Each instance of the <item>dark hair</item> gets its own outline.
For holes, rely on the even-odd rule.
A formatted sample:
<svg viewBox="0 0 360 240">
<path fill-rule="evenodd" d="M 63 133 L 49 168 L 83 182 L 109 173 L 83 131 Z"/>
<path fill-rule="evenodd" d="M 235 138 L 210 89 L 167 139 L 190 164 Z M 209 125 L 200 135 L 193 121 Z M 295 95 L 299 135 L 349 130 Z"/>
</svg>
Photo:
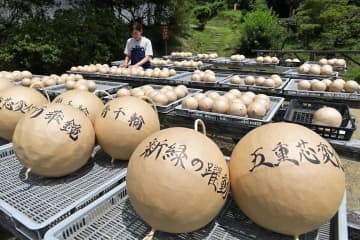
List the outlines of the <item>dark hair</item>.
<svg viewBox="0 0 360 240">
<path fill-rule="evenodd" d="M 130 30 L 136 30 L 142 32 L 143 31 L 142 24 L 138 22 L 134 22 L 132 25 L 132 29 Z"/>
</svg>

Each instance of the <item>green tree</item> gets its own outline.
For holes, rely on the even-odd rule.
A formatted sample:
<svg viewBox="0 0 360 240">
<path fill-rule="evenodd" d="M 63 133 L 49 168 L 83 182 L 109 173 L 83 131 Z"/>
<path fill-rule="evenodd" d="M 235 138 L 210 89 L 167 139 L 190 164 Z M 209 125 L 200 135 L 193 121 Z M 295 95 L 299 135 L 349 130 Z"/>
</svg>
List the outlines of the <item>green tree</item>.
<svg viewBox="0 0 360 240">
<path fill-rule="evenodd" d="M 61 73 L 73 66 L 99 62 L 104 63 L 117 59 L 123 58 L 123 51 L 126 41 L 129 36 L 129 23 L 135 20 L 141 20 L 144 24 L 145 35 L 152 40 L 155 52 L 159 55 L 163 53 L 163 45 L 162 34 L 160 25 L 169 24 L 170 39 L 169 44 L 177 44 L 177 36 L 182 35 L 191 16 L 192 0 L 183 2 L 179 0 L 154 0 L 150 1 L 140 0 L 132 1 L 126 0 L 122 1 L 110 0 L 99 1 L 91 0 L 69 0 L 70 7 L 65 9 L 60 8 L 59 1 L 51 0 L 24 1 L 16 0 L 0 0 L 0 6 L 4 11 L 0 16 L 0 68 L 5 70 L 28 69 L 37 73 Z"/>
<path fill-rule="evenodd" d="M 280 45 L 285 37 L 285 29 L 280 23 L 278 18 L 272 14 L 270 10 L 265 11 L 261 10 L 257 10 L 250 12 L 244 17 L 244 21 L 241 27 L 241 32 L 240 51 L 249 54 L 252 49 L 270 49 L 279 48 Z"/>
<path fill-rule="evenodd" d="M 327 49 L 337 47 L 345 47 L 350 48 L 358 46 L 358 42 L 360 30 L 360 7 L 350 3 L 348 0 L 339 0 L 335 1 L 327 0 L 308 0 L 301 3 L 295 18 L 299 21 L 298 35 L 301 40 L 304 47 L 307 48 L 318 48 Z"/>
<path fill-rule="evenodd" d="M 215 1 L 213 2 L 209 2 L 201 4 L 196 5 L 193 10 L 193 13 L 198 21 L 199 27 L 199 28 L 203 30 L 206 23 L 209 20 L 217 14 L 219 10 L 221 10 L 225 9 L 227 4 L 226 3 L 225 1 Z"/>
</svg>

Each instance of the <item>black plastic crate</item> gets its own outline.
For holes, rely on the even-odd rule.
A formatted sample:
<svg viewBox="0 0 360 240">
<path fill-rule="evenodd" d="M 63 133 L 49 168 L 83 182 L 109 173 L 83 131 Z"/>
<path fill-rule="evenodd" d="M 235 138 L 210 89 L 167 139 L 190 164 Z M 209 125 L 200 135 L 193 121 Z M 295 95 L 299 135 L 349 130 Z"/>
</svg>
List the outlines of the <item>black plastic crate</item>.
<svg viewBox="0 0 360 240">
<path fill-rule="evenodd" d="M 292 99 L 285 114 L 284 119 L 285 121 L 290 122 L 297 123 L 305 126 L 311 129 L 320 135 L 326 138 L 334 139 L 339 140 L 351 140 L 352 135 L 356 128 L 355 124 L 355 120 L 351 118 L 348 105 L 339 103 L 334 103 L 319 101 L 304 100 Z M 312 120 L 314 112 L 320 108 L 325 106 L 334 108 L 339 111 L 343 118 L 342 123 L 340 127 L 335 127 L 319 125 L 312 124 Z"/>
</svg>

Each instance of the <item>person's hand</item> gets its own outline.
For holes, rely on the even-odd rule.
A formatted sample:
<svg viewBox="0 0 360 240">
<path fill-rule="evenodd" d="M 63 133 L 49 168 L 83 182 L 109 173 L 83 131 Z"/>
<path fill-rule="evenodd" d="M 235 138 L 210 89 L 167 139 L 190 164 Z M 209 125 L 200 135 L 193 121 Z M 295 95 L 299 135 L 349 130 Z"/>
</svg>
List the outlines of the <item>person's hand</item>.
<svg viewBox="0 0 360 240">
<path fill-rule="evenodd" d="M 138 65 L 134 64 L 136 65 L 132 65 L 128 66 L 129 69 L 138 67 Z"/>
<path fill-rule="evenodd" d="M 120 65 L 119 66 L 119 67 L 124 68 L 128 67 L 127 66 L 127 65 L 128 64 L 124 63 Z"/>
</svg>

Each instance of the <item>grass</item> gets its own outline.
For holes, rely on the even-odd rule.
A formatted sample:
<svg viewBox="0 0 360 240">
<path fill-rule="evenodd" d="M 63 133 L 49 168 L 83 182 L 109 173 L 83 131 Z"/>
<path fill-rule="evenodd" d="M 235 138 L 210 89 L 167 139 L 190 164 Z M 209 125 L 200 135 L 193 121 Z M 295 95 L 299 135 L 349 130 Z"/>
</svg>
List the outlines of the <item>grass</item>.
<svg viewBox="0 0 360 240">
<path fill-rule="evenodd" d="M 234 54 L 240 40 L 240 34 L 238 29 L 234 29 L 234 23 L 220 14 L 209 21 L 205 26 L 204 30 L 200 31 L 192 28 L 188 30 L 186 36 L 180 39 L 182 45 L 182 49 L 185 49 L 192 52 L 199 53 L 217 52 L 219 56 L 229 56 L 232 54 Z"/>
<path fill-rule="evenodd" d="M 344 79 L 347 80 L 354 80 L 358 82 L 359 84 L 360 82 L 360 66 L 353 64 L 349 66 L 348 65 L 348 69 L 345 75 L 344 74 Z"/>
</svg>

